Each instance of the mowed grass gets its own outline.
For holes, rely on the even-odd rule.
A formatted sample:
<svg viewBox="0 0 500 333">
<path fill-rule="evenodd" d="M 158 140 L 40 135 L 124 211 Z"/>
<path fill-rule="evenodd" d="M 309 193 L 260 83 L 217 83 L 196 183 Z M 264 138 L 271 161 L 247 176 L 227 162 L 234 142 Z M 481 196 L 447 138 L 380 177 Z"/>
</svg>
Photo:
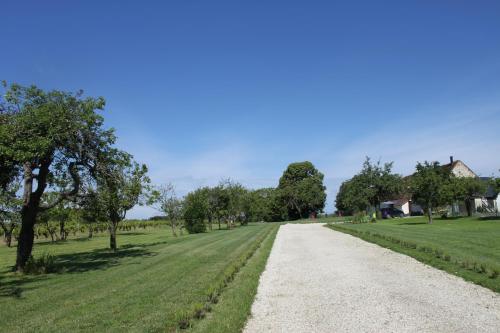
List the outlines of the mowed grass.
<svg viewBox="0 0 500 333">
<path fill-rule="evenodd" d="M 61 272 L 36 276 L 20 276 L 9 272 L 15 258 L 15 248 L 0 247 L 0 311 L 2 319 L 2 331 L 15 332 L 67 332 L 71 331 L 118 332 L 171 332 L 179 330 L 179 316 L 191 314 L 194 306 L 207 304 L 207 292 L 214 286 L 221 286 L 222 281 L 227 281 L 226 274 L 233 271 L 235 263 L 242 264 L 242 258 L 249 258 L 249 262 L 267 258 L 278 224 L 252 224 L 248 226 L 173 238 L 167 228 L 143 230 L 118 235 L 120 250 L 115 254 L 107 250 L 108 238 L 104 234 L 91 240 L 79 239 L 53 244 L 46 242 L 36 244 L 34 254 L 49 253 L 56 257 L 56 263 Z M 244 288 L 257 279 L 263 268 L 262 264 L 252 277 L 240 287 Z M 233 285 L 231 280 L 218 296 L 222 303 L 225 292 Z M 265 241 L 266 247 L 257 245 Z M 253 296 L 245 301 L 251 303 Z M 234 277 L 236 283 L 240 274 Z"/>
<path fill-rule="evenodd" d="M 476 218 L 435 219 L 433 224 L 428 224 L 426 218 L 422 217 L 415 218 L 393 219 L 379 221 L 375 223 L 355 224 L 330 224 L 329 227 L 335 230 L 345 232 L 396 251 L 407 254 L 423 262 L 499 292 L 500 288 L 500 219 L 483 220 Z"/>
</svg>

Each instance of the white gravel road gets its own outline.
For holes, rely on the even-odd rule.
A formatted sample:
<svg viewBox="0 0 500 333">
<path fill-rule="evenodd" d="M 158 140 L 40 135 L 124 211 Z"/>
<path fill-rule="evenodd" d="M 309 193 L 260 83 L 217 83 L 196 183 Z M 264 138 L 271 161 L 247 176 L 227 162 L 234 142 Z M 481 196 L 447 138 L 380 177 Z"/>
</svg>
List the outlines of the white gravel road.
<svg viewBox="0 0 500 333">
<path fill-rule="evenodd" d="M 423 264 L 407 256 L 399 254 L 351 236 L 328 229 L 320 224 L 288 224 L 281 227 L 278 233 L 265 270 L 261 277 L 257 295 L 252 308 L 252 314 L 244 329 L 244 333 L 281 332 L 500 332 L 500 294 L 465 281 L 457 277 Z"/>
</svg>

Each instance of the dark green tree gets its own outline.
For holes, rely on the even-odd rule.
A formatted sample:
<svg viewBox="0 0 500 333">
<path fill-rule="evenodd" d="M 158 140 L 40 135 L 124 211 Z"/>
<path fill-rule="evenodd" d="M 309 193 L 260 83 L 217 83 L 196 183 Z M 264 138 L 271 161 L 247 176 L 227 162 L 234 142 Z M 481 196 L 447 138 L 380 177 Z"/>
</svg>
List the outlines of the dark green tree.
<svg viewBox="0 0 500 333">
<path fill-rule="evenodd" d="M 359 175 L 355 175 L 352 179 L 345 181 L 342 183 L 336 196 L 336 206 L 337 210 L 342 212 L 345 215 L 352 215 L 353 213 L 366 210 L 370 205 L 369 196 L 370 198 L 371 193 L 367 193 L 371 188 L 366 187 L 362 179 Z"/>
<path fill-rule="evenodd" d="M 362 170 L 351 179 L 347 181 L 343 182 L 336 197 L 336 205 L 337 209 L 346 213 L 352 213 L 366 210 L 372 207 L 379 211 L 381 202 L 396 198 L 404 192 L 404 187 L 402 178 L 400 175 L 392 173 L 393 162 L 383 164 L 379 161 L 373 164 L 368 156 L 363 164 Z"/>
<path fill-rule="evenodd" d="M 284 172 L 279 181 L 278 189 L 282 199 L 287 208 L 288 218 L 293 219 L 307 218 L 313 213 L 321 212 L 324 209 L 326 197 L 326 188 L 323 184 L 323 174 L 317 170 L 311 162 L 305 161 L 290 164 Z"/>
</svg>

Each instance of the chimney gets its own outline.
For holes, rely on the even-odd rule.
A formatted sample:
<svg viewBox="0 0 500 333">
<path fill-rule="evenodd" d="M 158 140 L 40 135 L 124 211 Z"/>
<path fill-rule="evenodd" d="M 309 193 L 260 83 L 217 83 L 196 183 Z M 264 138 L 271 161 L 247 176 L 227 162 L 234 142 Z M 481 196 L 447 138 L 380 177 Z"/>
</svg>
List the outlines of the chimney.
<svg viewBox="0 0 500 333">
<path fill-rule="evenodd" d="M 454 161 L 453 156 L 450 156 L 450 164 L 453 164 Z"/>
</svg>

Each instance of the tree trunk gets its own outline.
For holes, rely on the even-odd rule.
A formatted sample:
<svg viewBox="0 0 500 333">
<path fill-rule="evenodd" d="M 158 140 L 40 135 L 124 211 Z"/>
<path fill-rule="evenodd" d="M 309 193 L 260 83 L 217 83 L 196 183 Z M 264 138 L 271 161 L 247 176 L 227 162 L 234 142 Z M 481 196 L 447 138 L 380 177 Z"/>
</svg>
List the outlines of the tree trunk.
<svg viewBox="0 0 500 333">
<path fill-rule="evenodd" d="M 18 241 L 17 250 L 16 265 L 15 269 L 19 272 L 23 272 L 26 263 L 31 256 L 34 240 L 34 226 L 36 219 L 36 212 L 33 208 L 29 208 L 23 207 L 21 214 L 22 222 Z"/>
<path fill-rule="evenodd" d="M 465 204 L 467 212 L 468 217 L 471 217 L 472 215 L 472 213 L 471 200 L 467 198 L 465 201 Z"/>
<path fill-rule="evenodd" d="M 175 220 L 171 220 L 171 225 L 172 233 L 174 237 L 177 237 L 175 226 Z"/>
<path fill-rule="evenodd" d="M 67 236 L 65 228 L 65 223 L 64 221 L 60 221 L 60 239 L 62 240 L 66 240 Z"/>
<path fill-rule="evenodd" d="M 117 225 L 115 222 L 111 222 L 109 227 L 110 237 L 110 249 L 111 249 L 115 252 L 117 251 L 116 234 L 116 229 Z"/>
<path fill-rule="evenodd" d="M 5 243 L 10 249 L 11 245 L 12 237 L 12 233 L 14 228 L 11 223 L 10 228 L 9 228 L 2 222 L 0 222 L 0 224 L 3 230 L 4 240 Z"/>
<path fill-rule="evenodd" d="M 221 218 L 220 217 L 216 218 L 218 219 L 218 228 L 220 231 L 221 227 Z"/>
<path fill-rule="evenodd" d="M 432 209 L 429 205 L 428 210 L 428 223 L 431 224 L 432 224 L 433 221 L 432 216 Z"/>
<path fill-rule="evenodd" d="M 212 218 L 210 215 L 208 219 L 209 223 L 209 230 L 212 231 Z"/>
</svg>

